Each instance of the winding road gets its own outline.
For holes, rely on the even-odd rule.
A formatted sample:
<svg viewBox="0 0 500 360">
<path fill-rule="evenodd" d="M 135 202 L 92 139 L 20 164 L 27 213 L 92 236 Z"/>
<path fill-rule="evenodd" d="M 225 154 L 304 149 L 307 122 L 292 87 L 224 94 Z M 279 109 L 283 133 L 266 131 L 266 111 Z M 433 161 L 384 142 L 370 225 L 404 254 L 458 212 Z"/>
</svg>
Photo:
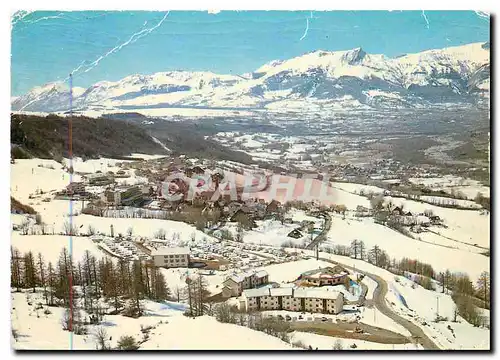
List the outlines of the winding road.
<svg viewBox="0 0 500 360">
<path fill-rule="evenodd" d="M 332 263 L 333 264 L 337 264 L 347 269 L 353 270 L 371 278 L 376 281 L 378 285 L 373 294 L 373 302 L 375 306 L 380 312 L 388 317 L 408 330 L 412 336 L 412 338 L 426 350 L 441 350 L 424 332 L 421 328 L 410 321 L 402 317 L 393 311 L 387 304 L 385 297 L 388 290 L 388 286 L 386 281 L 377 275 L 364 271 L 352 267 L 338 262 L 333 261 L 327 258 L 321 258 L 320 256 L 319 260 Z"/>
<path fill-rule="evenodd" d="M 320 234 L 317 235 L 305 248 L 310 250 L 315 248 L 321 242 L 327 239 L 326 235 L 330 229 L 331 225 L 331 217 L 329 214 L 325 212 L 321 212 L 320 215 L 325 218 L 325 222 L 324 227 Z"/>
<path fill-rule="evenodd" d="M 378 285 L 373 294 L 373 302 L 375 306 L 380 312 L 388 317 L 408 330 L 412 336 L 412 338 L 426 350 L 441 350 L 424 332 L 421 328 L 410 321 L 402 317 L 393 311 L 388 305 L 385 298 L 388 290 L 387 282 L 379 276 L 365 271 L 361 271 L 350 266 L 324 258 L 319 257 L 319 260 L 339 265 L 347 269 L 353 270 L 371 278 L 376 281 Z M 325 225 L 322 231 L 306 248 L 310 250 L 315 248 L 322 241 L 326 240 L 326 235 L 330 229 L 332 220 L 330 215 L 324 212 L 320 213 L 325 219 Z"/>
<path fill-rule="evenodd" d="M 338 262 L 333 261 L 327 258 L 321 258 L 320 256 L 319 260 L 332 263 L 333 264 L 337 264 L 347 269 L 353 270 L 371 278 L 376 281 L 378 286 L 376 288 L 373 295 L 373 303 L 380 312 L 388 317 L 408 330 L 412 336 L 412 338 L 426 350 L 441 350 L 424 332 L 421 328 L 410 321 L 402 317 L 393 311 L 387 304 L 385 297 L 388 290 L 388 286 L 386 281 L 377 275 L 364 271 L 359 270 L 359 268 L 355 268 Z"/>
</svg>

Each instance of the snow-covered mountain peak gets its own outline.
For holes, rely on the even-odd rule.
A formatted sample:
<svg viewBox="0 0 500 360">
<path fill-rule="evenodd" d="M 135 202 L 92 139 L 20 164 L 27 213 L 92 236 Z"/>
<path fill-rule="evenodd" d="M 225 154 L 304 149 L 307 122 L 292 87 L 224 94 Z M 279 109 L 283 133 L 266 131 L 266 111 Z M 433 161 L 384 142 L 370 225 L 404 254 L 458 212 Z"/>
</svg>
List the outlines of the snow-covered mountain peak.
<svg viewBox="0 0 500 360">
<path fill-rule="evenodd" d="M 74 88 L 75 106 L 82 111 L 147 111 L 154 108 L 156 114 L 162 114 L 162 108 L 234 109 L 308 112 L 312 107 L 316 113 L 329 106 L 340 108 L 387 108 L 447 106 L 451 103 L 468 106 L 480 103 L 489 96 L 489 43 L 474 43 L 450 48 L 428 50 L 413 54 L 407 54 L 392 58 L 379 54 L 369 54 L 360 47 L 339 51 L 316 50 L 290 59 L 269 61 L 253 72 L 241 75 L 219 74 L 206 71 L 167 71 L 146 75 L 138 74 L 130 75 L 118 81 L 100 81 L 86 89 Z M 67 84 L 57 83 L 37 87 L 12 101 L 13 110 L 24 110 L 52 112 L 63 111 L 67 108 L 68 94 Z"/>
</svg>

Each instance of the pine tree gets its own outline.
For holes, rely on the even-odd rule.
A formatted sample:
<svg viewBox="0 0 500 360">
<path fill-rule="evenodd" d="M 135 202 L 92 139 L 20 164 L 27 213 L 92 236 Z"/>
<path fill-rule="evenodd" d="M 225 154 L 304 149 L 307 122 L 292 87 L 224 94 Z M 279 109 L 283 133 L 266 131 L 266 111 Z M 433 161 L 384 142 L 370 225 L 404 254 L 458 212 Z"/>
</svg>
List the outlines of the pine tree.
<svg viewBox="0 0 500 360">
<path fill-rule="evenodd" d="M 79 279 L 79 283 L 80 283 L 83 295 L 84 305 L 84 309 L 87 310 L 88 308 L 88 300 L 86 288 L 87 289 L 84 273 L 82 271 L 82 266 L 81 262 L 78 262 L 77 267 L 77 271 Z"/>
<path fill-rule="evenodd" d="M 37 292 L 36 291 L 36 286 L 38 282 L 37 275 L 37 271 L 33 254 L 30 250 L 29 252 L 25 254 L 24 259 L 24 267 L 25 275 L 24 275 L 26 287 L 31 288 L 33 289 L 33 293 Z"/>
<path fill-rule="evenodd" d="M 485 271 L 480 274 L 480 275 L 477 281 L 477 287 L 481 297 L 483 298 L 484 302 L 484 306 L 485 308 L 489 308 L 490 288 L 490 276 L 489 272 Z"/>
<path fill-rule="evenodd" d="M 369 262 L 373 263 L 376 267 L 380 266 L 380 259 L 382 251 L 378 245 L 375 245 L 369 252 L 368 258 Z"/>
<path fill-rule="evenodd" d="M 83 278 L 82 280 L 85 285 L 86 293 L 88 297 L 88 306 L 89 312 L 93 312 L 93 302 L 92 289 L 90 288 L 92 284 L 92 267 L 93 257 L 90 252 L 91 251 L 86 250 L 84 254 L 83 263 L 83 275 L 82 273 Z"/>
<path fill-rule="evenodd" d="M 144 264 L 145 284 L 145 296 L 147 297 L 151 297 L 151 295 L 154 290 L 152 290 L 152 286 L 150 282 L 150 277 L 153 277 L 149 275 L 151 267 L 149 266 L 147 262 Z M 152 269 L 151 272 L 155 270 L 153 269 Z"/>
<path fill-rule="evenodd" d="M 170 296 L 170 290 L 167 285 L 165 278 L 161 272 L 158 268 L 153 268 L 152 270 L 152 274 L 151 278 L 154 279 L 154 287 L 152 287 L 152 295 L 154 300 L 158 301 L 162 301 L 167 300 Z"/>
<path fill-rule="evenodd" d="M 366 256 L 365 251 L 366 250 L 364 242 L 362 240 L 358 242 L 359 250 L 360 259 L 363 260 L 364 260 Z"/>
<path fill-rule="evenodd" d="M 44 260 L 41 253 L 39 251 L 38 256 L 38 267 L 40 278 L 40 283 L 44 290 L 44 296 L 46 304 L 48 305 L 47 283 Z"/>
<path fill-rule="evenodd" d="M 133 298 L 134 302 L 135 310 L 139 315 L 142 313 L 140 305 L 140 301 L 143 297 L 144 291 L 144 287 L 141 262 L 135 260 L 132 266 L 133 278 L 133 287 L 132 285 L 133 293 Z"/>
<path fill-rule="evenodd" d="M 14 286 L 18 289 L 15 291 L 19 292 L 22 285 L 21 269 L 20 265 L 21 257 L 19 250 L 15 248 L 11 247 L 11 286 L 14 287 Z"/>
<path fill-rule="evenodd" d="M 52 263 L 50 262 L 49 261 L 47 268 L 48 277 L 47 282 L 49 287 L 50 301 L 49 305 L 54 305 L 54 291 L 56 282 L 55 279 L 55 275 Z"/>
<path fill-rule="evenodd" d="M 113 303 L 115 310 L 117 313 L 122 306 L 122 305 L 119 298 L 121 291 L 122 293 L 122 288 L 120 280 L 120 268 L 118 263 L 115 268 L 111 263 L 112 268 L 110 272 L 110 295 L 113 299 Z"/>
<path fill-rule="evenodd" d="M 207 299 L 208 298 L 210 294 L 207 288 L 208 285 L 206 281 L 202 275 L 199 275 L 196 282 L 196 293 L 197 311 L 197 315 L 202 317 L 205 311 Z"/>
<path fill-rule="evenodd" d="M 70 281 L 71 271 L 70 269 L 71 263 L 67 249 L 64 247 L 60 254 L 57 265 L 57 272 L 58 278 L 55 296 L 58 298 L 63 299 L 65 306 L 69 306 L 70 298 Z"/>
<path fill-rule="evenodd" d="M 357 259 L 359 246 L 358 240 L 353 240 L 351 243 L 351 253 L 355 254 L 354 255 L 354 258 Z"/>
</svg>

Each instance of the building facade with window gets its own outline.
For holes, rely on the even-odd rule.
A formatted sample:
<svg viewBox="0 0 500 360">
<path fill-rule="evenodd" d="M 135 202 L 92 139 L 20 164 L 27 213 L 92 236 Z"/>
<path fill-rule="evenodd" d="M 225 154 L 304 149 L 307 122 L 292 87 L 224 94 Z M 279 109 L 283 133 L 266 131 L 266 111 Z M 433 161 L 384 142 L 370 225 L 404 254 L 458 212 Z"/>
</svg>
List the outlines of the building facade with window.
<svg viewBox="0 0 500 360">
<path fill-rule="evenodd" d="M 228 297 L 241 295 L 242 291 L 245 289 L 251 289 L 260 286 L 268 284 L 269 280 L 269 275 L 265 270 L 261 270 L 256 272 L 249 272 L 238 274 L 234 274 L 228 277 L 223 283 L 222 295 L 226 298 Z"/>
<path fill-rule="evenodd" d="M 314 288 L 259 288 L 244 290 L 240 302 L 240 309 L 246 311 L 283 310 L 315 313 L 338 314 L 343 310 L 344 301 L 344 297 L 341 292 Z"/>
<path fill-rule="evenodd" d="M 188 267 L 189 263 L 190 252 L 189 248 L 185 247 L 176 247 L 174 248 L 162 247 L 154 251 L 151 253 L 154 263 L 154 265 L 158 267 L 174 268 L 175 267 Z"/>
</svg>

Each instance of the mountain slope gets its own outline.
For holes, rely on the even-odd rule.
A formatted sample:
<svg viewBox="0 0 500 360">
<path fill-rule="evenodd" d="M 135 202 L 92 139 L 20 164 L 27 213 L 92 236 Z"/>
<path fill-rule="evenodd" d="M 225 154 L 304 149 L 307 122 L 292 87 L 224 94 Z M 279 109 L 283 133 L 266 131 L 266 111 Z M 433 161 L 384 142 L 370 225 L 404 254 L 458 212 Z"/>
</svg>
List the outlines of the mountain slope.
<svg viewBox="0 0 500 360">
<path fill-rule="evenodd" d="M 73 155 L 87 158 L 106 157 L 121 158 L 136 153 L 160 155 L 165 154 L 185 154 L 186 156 L 208 158 L 215 160 L 229 160 L 244 163 L 250 163 L 252 159 L 248 154 L 230 149 L 204 138 L 206 131 L 195 124 L 180 122 L 162 121 L 143 123 L 146 118 L 138 114 L 111 114 L 101 118 L 73 117 L 72 126 L 73 137 L 72 141 Z M 34 157 L 59 159 L 61 156 L 68 157 L 68 117 L 60 117 L 55 115 L 41 116 L 18 114 L 11 114 L 11 144 L 13 157 L 18 158 Z"/>
<path fill-rule="evenodd" d="M 206 72 L 171 71 L 147 75 L 132 75 L 116 82 L 102 81 L 87 88 L 74 91 L 74 105 L 77 111 L 96 111 L 101 113 L 176 108 L 251 110 L 295 111 L 302 112 L 334 108 L 349 109 L 403 108 L 445 106 L 452 104 L 462 106 L 474 105 L 489 98 L 489 43 L 475 43 L 466 45 L 427 51 L 390 58 L 383 55 L 369 54 L 360 48 L 344 51 L 315 51 L 287 60 L 276 60 L 263 65 L 254 72 L 240 76 L 222 75 Z M 36 88 L 12 101 L 12 109 L 45 112 L 67 111 L 69 100 L 68 93 L 61 84 L 50 84 L 43 87 Z"/>
<path fill-rule="evenodd" d="M 127 156 L 133 153 L 158 154 L 166 154 L 166 152 L 159 144 L 155 143 L 147 132 L 134 124 L 117 120 L 97 119 L 82 117 L 74 117 L 72 122 L 73 136 L 72 146 L 74 156 L 94 158 L 101 156 L 117 157 Z M 17 153 L 23 153 L 29 156 L 43 158 L 53 158 L 68 157 L 68 119 L 52 115 L 44 117 L 14 114 L 11 117 L 11 142 L 13 149 L 17 149 Z"/>
</svg>

